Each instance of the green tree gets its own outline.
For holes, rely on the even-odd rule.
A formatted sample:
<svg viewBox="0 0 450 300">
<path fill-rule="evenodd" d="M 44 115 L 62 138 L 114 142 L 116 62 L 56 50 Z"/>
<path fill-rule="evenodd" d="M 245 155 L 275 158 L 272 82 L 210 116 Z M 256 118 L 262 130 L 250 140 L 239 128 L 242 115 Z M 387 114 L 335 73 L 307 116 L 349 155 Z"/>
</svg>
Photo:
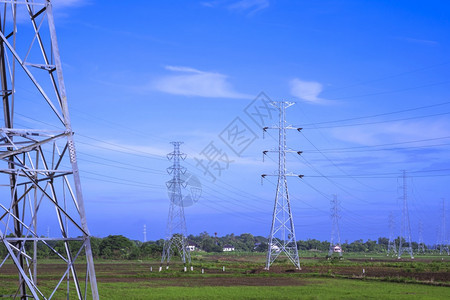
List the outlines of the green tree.
<svg viewBox="0 0 450 300">
<path fill-rule="evenodd" d="M 113 259 L 128 259 L 131 253 L 136 246 L 132 241 L 125 237 L 121 235 L 111 235 L 102 239 L 100 245 L 100 256 L 104 258 Z"/>
</svg>

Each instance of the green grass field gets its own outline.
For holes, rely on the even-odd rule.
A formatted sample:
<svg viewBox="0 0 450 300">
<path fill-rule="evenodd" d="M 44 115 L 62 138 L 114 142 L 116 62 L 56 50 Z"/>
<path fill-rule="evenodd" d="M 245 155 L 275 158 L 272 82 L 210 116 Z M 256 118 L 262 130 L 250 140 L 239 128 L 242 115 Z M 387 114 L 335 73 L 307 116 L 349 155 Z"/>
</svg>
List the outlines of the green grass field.
<svg viewBox="0 0 450 300">
<path fill-rule="evenodd" d="M 101 299 L 276 299 L 404 299 L 408 298 L 423 299 L 450 299 L 450 256 L 431 255 L 417 257 L 413 260 L 406 258 L 400 260 L 380 254 L 347 254 L 342 260 L 334 258 L 328 260 L 318 254 L 302 253 L 302 270 L 297 270 L 284 258 L 280 258 L 268 271 L 264 269 L 265 255 L 258 253 L 192 253 L 193 272 L 188 267 L 185 273 L 182 264 L 174 257 L 169 269 L 164 268 L 159 272 L 159 259 L 138 261 L 130 261 L 96 260 L 96 273 Z M 51 289 L 59 281 L 57 260 L 45 260 L 39 267 L 39 285 L 47 296 L 51 294 Z M 14 294 L 17 284 L 17 276 L 11 264 L 9 273 L 0 273 L 0 294 Z M 64 292 L 68 285 L 64 280 L 52 299 L 66 299 Z M 80 271 L 79 278 L 84 290 L 84 275 Z M 77 299 L 76 295 L 71 292 L 70 299 Z"/>
<path fill-rule="evenodd" d="M 221 286 L 169 287 L 154 287 L 150 279 L 148 283 L 105 283 L 99 285 L 100 294 L 103 299 L 276 299 L 389 299 L 409 299 L 413 297 L 417 299 L 448 299 L 450 292 L 450 288 L 447 287 L 385 282 L 377 282 L 345 279 L 341 279 L 319 278 L 321 279 L 313 279 L 301 280 L 301 285 L 295 286 L 233 286 L 225 287 Z"/>
</svg>

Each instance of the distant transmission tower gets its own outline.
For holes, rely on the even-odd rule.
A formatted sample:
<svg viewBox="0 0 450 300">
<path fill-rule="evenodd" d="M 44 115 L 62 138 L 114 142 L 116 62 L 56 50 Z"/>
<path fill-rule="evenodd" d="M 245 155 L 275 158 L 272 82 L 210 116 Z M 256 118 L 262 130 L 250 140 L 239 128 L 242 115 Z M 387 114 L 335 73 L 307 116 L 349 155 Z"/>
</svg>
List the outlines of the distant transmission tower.
<svg viewBox="0 0 450 300">
<path fill-rule="evenodd" d="M 186 262 L 191 263 L 190 253 L 186 239 L 187 234 L 184 210 L 183 196 L 181 191 L 185 184 L 184 180 L 181 179 L 181 175 L 186 173 L 186 169 L 180 165 L 180 159 L 185 161 L 186 154 L 180 152 L 180 146 L 183 142 L 171 142 L 174 146 L 174 151 L 167 155 L 168 159 L 173 161 L 173 165 L 167 169 L 168 173 L 174 177 L 166 183 L 168 189 L 170 201 L 166 233 L 166 237 L 164 245 L 161 263 L 162 265 L 166 261 L 168 265 L 174 253 L 178 253 L 181 257 L 182 262 L 186 265 Z"/>
<path fill-rule="evenodd" d="M 49 0 L 31 0 L 21 1 L 2 1 L 0 13 L 0 76 L 3 113 L 2 118 L 3 125 L 0 129 L 0 157 L 3 165 L 0 169 L 0 247 L 7 251 L 0 259 L 0 277 L 10 276 L 13 267 L 17 275 L 13 282 L 17 282 L 17 286 L 10 291 L 1 283 L 2 297 L 18 299 L 44 299 L 55 298 L 99 299 L 89 233 L 71 124 L 51 3 Z M 38 271 L 40 252 L 43 248 L 57 258 L 50 278 L 38 281 Z M 45 237 L 45 229 L 52 226 L 52 236 Z"/>
<path fill-rule="evenodd" d="M 147 242 L 147 233 L 146 224 L 144 224 L 143 229 L 143 241 L 144 243 Z"/>
<path fill-rule="evenodd" d="M 414 257 L 413 254 L 411 238 L 411 232 L 409 216 L 407 201 L 407 179 L 406 172 L 404 169 L 403 172 L 402 179 L 403 183 L 401 187 L 403 194 L 402 198 L 403 202 L 402 211 L 401 234 L 400 235 L 398 255 L 398 259 L 400 259 L 403 252 L 408 252 L 413 260 Z"/>
<path fill-rule="evenodd" d="M 417 253 L 420 254 L 420 253 L 425 254 L 425 246 L 423 238 L 423 223 L 421 222 L 419 222 L 419 236 L 418 249 Z"/>
<path fill-rule="evenodd" d="M 448 242 L 446 234 L 446 220 L 445 205 L 445 201 L 446 200 L 442 199 L 442 203 L 441 220 L 441 224 L 439 232 L 439 251 L 442 256 L 442 252 L 447 252 L 447 255 L 450 255 L 449 247 L 448 246 Z"/>
<path fill-rule="evenodd" d="M 340 234 L 339 224 L 340 214 L 339 200 L 337 199 L 337 195 L 333 195 L 333 200 L 331 200 L 331 206 L 332 204 L 331 211 L 332 227 L 331 234 L 330 243 L 328 256 L 331 257 L 333 253 L 339 253 L 339 256 L 342 257 L 342 252 Z"/>
<path fill-rule="evenodd" d="M 284 252 L 297 269 L 301 269 L 299 259 L 296 241 L 294 225 L 286 178 L 289 176 L 303 177 L 304 176 L 286 172 L 286 153 L 291 152 L 301 154 L 301 152 L 288 149 L 286 143 L 286 130 L 291 129 L 301 130 L 301 128 L 295 128 L 286 124 L 285 115 L 285 109 L 295 104 L 291 102 L 272 102 L 271 104 L 279 110 L 279 122 L 278 126 L 270 127 L 264 127 L 263 130 L 272 129 L 278 129 L 279 135 L 279 144 L 277 150 L 267 151 L 263 151 L 264 156 L 268 152 L 276 152 L 278 155 L 278 171 L 276 175 L 263 174 L 262 178 L 269 176 L 277 176 L 278 178 L 272 222 L 270 233 L 269 240 L 266 264 L 267 271 L 280 254 Z"/>
<path fill-rule="evenodd" d="M 389 240 L 388 244 L 387 255 L 397 254 L 397 250 L 395 240 L 395 222 L 393 213 L 391 212 L 389 215 Z"/>
</svg>

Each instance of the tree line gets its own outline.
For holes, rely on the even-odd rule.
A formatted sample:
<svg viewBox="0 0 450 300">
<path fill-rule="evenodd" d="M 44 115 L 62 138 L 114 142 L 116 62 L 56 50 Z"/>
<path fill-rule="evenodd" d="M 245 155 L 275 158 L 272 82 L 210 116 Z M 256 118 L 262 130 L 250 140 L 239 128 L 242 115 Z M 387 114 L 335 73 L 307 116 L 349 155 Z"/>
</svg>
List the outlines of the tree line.
<svg viewBox="0 0 450 300">
<path fill-rule="evenodd" d="M 91 247 L 94 258 L 113 259 L 127 259 L 131 260 L 157 258 L 161 257 L 164 244 L 164 240 L 149 241 L 144 243 L 136 240 L 131 240 L 124 236 L 120 235 L 111 235 L 104 238 L 91 237 Z M 268 247 L 268 241 L 266 237 L 260 236 L 254 236 L 248 232 L 240 235 L 228 234 L 222 237 L 212 236 L 206 232 L 203 232 L 198 235 L 189 235 L 187 238 L 188 243 L 196 247 L 196 251 L 215 252 L 222 252 L 225 245 L 230 245 L 234 247 L 235 251 L 242 252 L 266 252 Z M 357 240 L 350 243 L 347 241 L 341 244 L 342 252 L 365 252 L 386 253 L 388 248 L 389 238 L 381 237 L 376 240 Z M 330 245 L 330 241 L 320 241 L 316 239 L 297 240 L 297 249 L 307 251 L 328 252 Z M 40 258 L 56 258 L 56 254 L 51 249 L 41 242 L 37 243 L 37 256 Z M 64 243 L 61 241 L 47 241 L 48 244 L 59 252 L 64 252 Z M 70 248 L 74 251 L 74 256 L 82 244 L 82 241 L 69 241 Z M 29 241 L 25 243 L 25 249 L 28 255 L 32 255 L 33 251 L 33 242 Z M 8 253 L 5 247 L 2 243 L 0 246 L 0 256 L 3 257 Z M 412 246 L 414 251 L 418 248 L 418 244 L 412 241 Z M 395 245 L 398 245 L 399 240 L 398 238 Z M 84 255 L 84 251 L 81 251 L 80 255 Z"/>
</svg>

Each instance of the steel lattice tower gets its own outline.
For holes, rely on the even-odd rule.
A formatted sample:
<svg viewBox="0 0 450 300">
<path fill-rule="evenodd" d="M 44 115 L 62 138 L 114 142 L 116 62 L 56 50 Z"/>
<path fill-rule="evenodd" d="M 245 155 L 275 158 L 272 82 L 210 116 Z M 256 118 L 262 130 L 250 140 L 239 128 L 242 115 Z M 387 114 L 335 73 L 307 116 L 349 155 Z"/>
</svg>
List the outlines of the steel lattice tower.
<svg viewBox="0 0 450 300">
<path fill-rule="evenodd" d="M 445 205 L 445 201 L 446 200 L 442 199 L 442 205 L 441 220 L 441 224 L 439 232 L 439 251 L 442 256 L 442 252 L 447 252 L 447 255 L 450 255 L 446 233 L 446 222 Z"/>
<path fill-rule="evenodd" d="M 330 243 L 328 256 L 331 257 L 334 252 L 334 249 L 337 245 L 340 249 L 340 251 L 338 251 L 340 257 L 342 257 L 341 241 L 340 236 L 339 222 L 340 216 L 339 211 L 340 213 L 339 200 L 337 199 L 337 195 L 333 195 L 333 199 L 331 201 L 332 208 L 331 209 L 332 228 L 331 233 Z"/>
<path fill-rule="evenodd" d="M 2 183 L 0 187 L 0 248 L 6 249 L 6 255 L 0 258 L 0 274 L 7 268 L 9 260 L 16 267 L 18 276 L 18 287 L 5 297 L 25 299 L 58 298 L 99 299 L 97 285 L 78 167 L 62 69 L 57 40 L 51 2 L 47 0 L 2 1 L 0 13 L 0 72 L 3 113 L 2 126 L 0 130 L 0 156 L 3 166 L 0 170 Z M 45 251 L 54 255 L 62 266 L 56 279 L 45 279 L 45 290 L 38 279 L 38 252 Z M 50 237 L 45 237 L 45 228 L 51 227 L 55 229 Z M 85 259 L 78 258 L 85 255 Z"/>
<path fill-rule="evenodd" d="M 419 228 L 418 226 L 419 232 L 419 236 L 418 249 L 417 253 L 420 254 L 420 253 L 425 254 L 425 245 L 423 239 L 423 223 L 421 222 L 419 222 Z"/>
<path fill-rule="evenodd" d="M 174 146 L 174 151 L 167 155 L 168 159 L 173 161 L 173 165 L 167 169 L 168 173 L 174 177 L 166 183 L 169 193 L 170 202 L 166 233 L 161 263 L 162 265 L 166 261 L 168 265 L 175 250 L 177 251 L 181 257 L 182 262 L 186 265 L 186 262 L 191 263 L 190 253 L 186 240 L 187 232 L 184 211 L 183 197 L 181 188 L 185 186 L 185 182 L 180 176 L 186 172 L 186 168 L 180 165 L 180 160 L 185 160 L 186 154 L 180 152 L 180 146 L 183 142 L 171 142 Z"/>
<path fill-rule="evenodd" d="M 403 195 L 402 198 L 402 213 L 401 232 L 399 242 L 398 259 L 400 259 L 403 252 L 408 252 L 413 260 L 414 259 L 412 247 L 411 236 L 411 232 L 409 216 L 407 201 L 407 180 L 406 171 L 403 171 L 402 180 L 403 181 L 402 188 Z"/>
<path fill-rule="evenodd" d="M 143 242 L 146 243 L 147 241 L 147 233 L 146 224 L 144 224 L 143 227 Z"/>
<path fill-rule="evenodd" d="M 279 137 L 279 144 L 277 150 L 267 151 L 263 151 L 264 156 L 268 152 L 276 152 L 278 155 L 278 171 L 276 175 L 272 175 L 278 177 L 273 215 L 269 239 L 266 263 L 266 269 L 268 270 L 272 264 L 281 253 L 285 253 L 288 258 L 294 264 L 297 269 L 301 269 L 296 241 L 294 224 L 288 190 L 287 181 L 287 177 L 291 176 L 302 177 L 304 175 L 298 175 L 286 172 L 286 154 L 290 152 L 301 154 L 301 151 L 295 151 L 288 148 L 286 141 L 286 130 L 291 129 L 301 130 L 301 128 L 295 128 L 286 124 L 285 113 L 286 109 L 294 104 L 293 102 L 272 102 L 271 104 L 279 110 L 279 122 L 278 126 L 268 127 L 264 127 L 263 130 L 272 129 L 278 129 Z M 263 173 L 262 177 L 271 176 Z"/>
<path fill-rule="evenodd" d="M 389 215 L 389 240 L 388 244 L 387 255 L 391 254 L 396 254 L 397 252 L 397 250 L 395 240 L 395 222 L 393 213 L 391 212 Z"/>
</svg>

